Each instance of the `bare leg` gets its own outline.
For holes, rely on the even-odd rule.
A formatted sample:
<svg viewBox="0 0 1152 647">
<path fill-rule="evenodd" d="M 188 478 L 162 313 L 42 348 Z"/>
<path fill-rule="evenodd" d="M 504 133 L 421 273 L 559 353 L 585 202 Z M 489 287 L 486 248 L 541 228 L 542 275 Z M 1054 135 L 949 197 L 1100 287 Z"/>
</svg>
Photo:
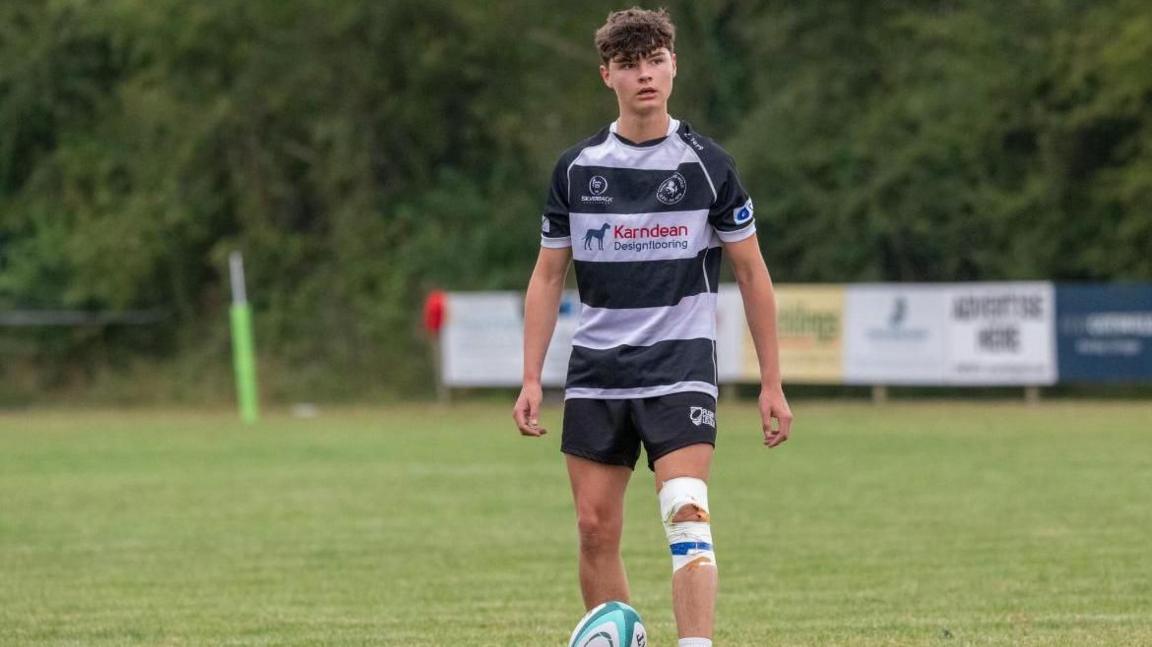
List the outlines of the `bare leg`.
<svg viewBox="0 0 1152 647">
<path fill-rule="evenodd" d="M 633 470 L 624 466 L 609 465 L 573 456 L 566 455 L 567 463 L 577 516 L 580 546 L 579 557 L 579 577 L 585 608 L 589 609 L 609 600 L 629 601 L 629 594 L 627 579 L 620 553 L 620 543 L 623 525 L 624 494 Z"/>
<path fill-rule="evenodd" d="M 713 632 L 715 604 L 718 582 L 716 565 L 706 560 L 697 560 L 675 572 L 672 583 L 674 612 L 680 637 L 711 637 Z M 658 492 L 665 481 L 679 477 L 694 477 L 707 481 L 714 448 L 707 444 L 696 444 L 675 451 L 662 457 L 655 462 L 656 484 Z M 673 521 L 707 521 L 708 514 L 694 506 L 684 506 Z"/>
</svg>

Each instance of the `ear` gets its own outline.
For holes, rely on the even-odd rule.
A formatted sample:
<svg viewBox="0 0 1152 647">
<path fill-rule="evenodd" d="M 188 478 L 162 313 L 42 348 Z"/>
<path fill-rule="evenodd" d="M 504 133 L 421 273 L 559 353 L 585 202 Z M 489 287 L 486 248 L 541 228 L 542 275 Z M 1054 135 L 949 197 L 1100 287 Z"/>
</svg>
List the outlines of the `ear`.
<svg viewBox="0 0 1152 647">
<path fill-rule="evenodd" d="M 610 89 L 614 89 L 612 84 L 609 70 L 606 65 L 602 64 L 599 68 L 601 78 L 605 85 Z"/>
<path fill-rule="evenodd" d="M 675 78 L 677 70 L 676 61 L 676 55 L 674 52 L 670 52 L 670 57 L 672 72 L 672 78 Z"/>
</svg>

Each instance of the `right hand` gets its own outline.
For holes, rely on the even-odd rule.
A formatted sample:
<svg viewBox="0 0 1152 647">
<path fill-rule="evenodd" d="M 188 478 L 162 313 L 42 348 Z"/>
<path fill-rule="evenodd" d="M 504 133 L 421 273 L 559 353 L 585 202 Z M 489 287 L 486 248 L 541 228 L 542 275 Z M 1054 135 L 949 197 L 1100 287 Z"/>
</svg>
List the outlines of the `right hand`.
<svg viewBox="0 0 1152 647">
<path fill-rule="evenodd" d="M 520 432 L 523 436 L 538 437 L 546 434 L 547 430 L 539 426 L 539 413 L 542 400 L 542 387 L 538 384 L 525 384 L 522 389 L 513 409 L 513 417 Z"/>
</svg>

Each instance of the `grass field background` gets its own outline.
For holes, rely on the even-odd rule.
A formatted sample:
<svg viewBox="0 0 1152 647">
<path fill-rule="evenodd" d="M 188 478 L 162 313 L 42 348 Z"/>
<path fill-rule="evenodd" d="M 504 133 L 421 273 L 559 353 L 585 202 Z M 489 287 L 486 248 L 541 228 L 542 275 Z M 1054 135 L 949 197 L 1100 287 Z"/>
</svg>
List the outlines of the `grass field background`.
<svg viewBox="0 0 1152 647">
<path fill-rule="evenodd" d="M 510 405 L 401 406 L 325 412 L 311 420 L 273 414 L 255 428 L 244 428 L 229 413 L 56 411 L 0 414 L 0 645 L 562 645 L 582 612 L 576 580 L 574 519 L 559 444 L 558 407 L 543 416 L 552 433 L 540 440 L 519 438 L 509 420 Z M 721 584 L 716 645 L 1152 645 L 1152 403 L 895 403 L 883 406 L 800 401 L 794 440 L 771 452 L 759 446 L 758 417 L 750 404 L 723 404 L 711 495 Z M 676 644 L 669 592 L 670 567 L 650 474 L 641 466 L 630 487 L 624 545 L 635 605 L 644 615 L 653 647 Z"/>
</svg>

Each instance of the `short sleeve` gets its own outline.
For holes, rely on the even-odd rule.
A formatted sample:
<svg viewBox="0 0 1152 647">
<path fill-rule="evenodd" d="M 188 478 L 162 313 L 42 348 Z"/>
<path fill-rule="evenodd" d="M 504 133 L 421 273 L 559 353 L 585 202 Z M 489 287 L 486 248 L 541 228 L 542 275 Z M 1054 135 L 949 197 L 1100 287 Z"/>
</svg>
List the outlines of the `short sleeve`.
<svg viewBox="0 0 1152 647">
<path fill-rule="evenodd" d="M 563 157 L 556 165 L 552 175 L 551 185 L 541 220 L 541 246 L 549 248 L 564 248 L 571 247 L 571 241 L 569 223 L 569 210 L 567 166 Z"/>
<path fill-rule="evenodd" d="M 737 242 L 753 235 L 756 231 L 753 202 L 740 181 L 732 158 L 726 157 L 722 173 L 716 186 L 716 198 L 709 213 L 709 222 L 721 240 L 727 243 Z"/>
</svg>

